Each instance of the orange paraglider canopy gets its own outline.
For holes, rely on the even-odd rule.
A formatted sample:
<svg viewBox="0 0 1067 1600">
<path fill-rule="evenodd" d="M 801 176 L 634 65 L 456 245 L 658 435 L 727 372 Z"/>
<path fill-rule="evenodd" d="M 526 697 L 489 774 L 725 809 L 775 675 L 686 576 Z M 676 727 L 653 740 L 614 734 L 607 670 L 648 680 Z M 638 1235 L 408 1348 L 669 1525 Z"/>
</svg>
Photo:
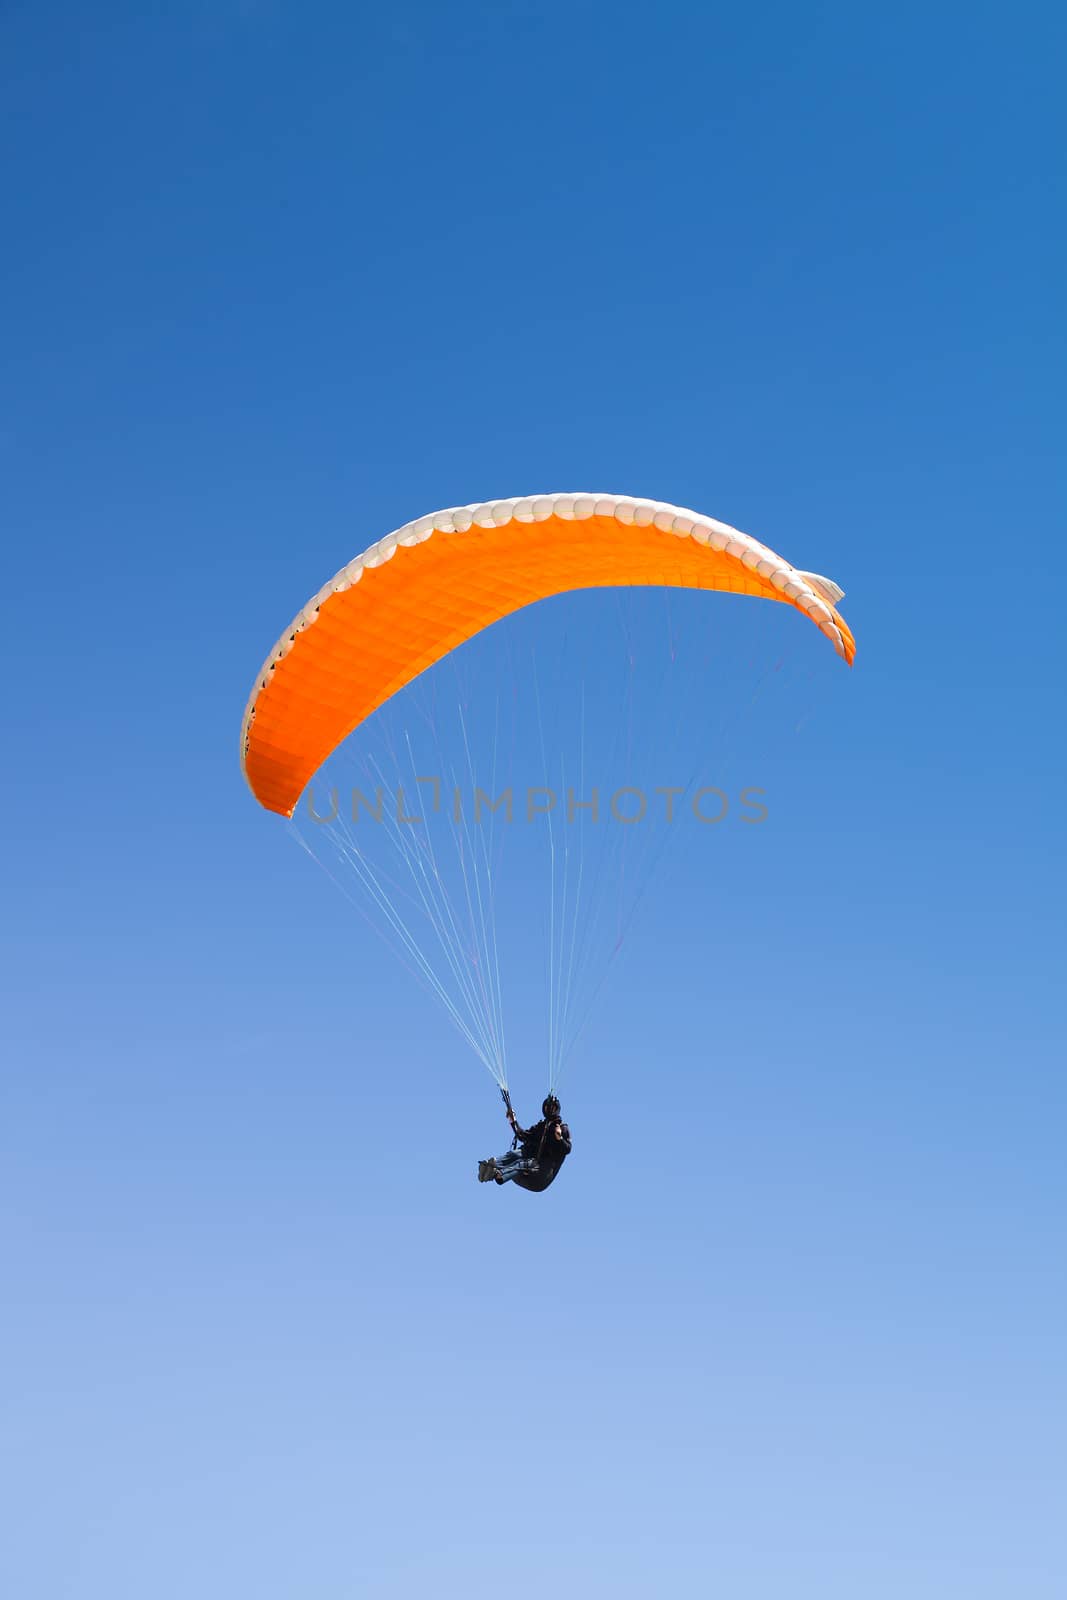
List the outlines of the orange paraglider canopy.
<svg viewBox="0 0 1067 1600">
<path fill-rule="evenodd" d="M 601 495 L 554 495 L 457 508 L 409 523 L 356 558 L 309 603 L 280 640 L 257 678 L 242 727 L 241 754 L 246 780 L 263 807 L 289 817 L 307 783 L 335 747 L 362 721 L 421 672 L 488 625 L 533 602 L 568 591 L 609 586 L 664 586 L 733 592 L 789 602 L 812 619 L 849 664 L 855 655 L 854 639 L 835 607 L 843 592 L 829 580 L 794 568 L 766 546 L 726 525 L 664 503 Z"/>
</svg>

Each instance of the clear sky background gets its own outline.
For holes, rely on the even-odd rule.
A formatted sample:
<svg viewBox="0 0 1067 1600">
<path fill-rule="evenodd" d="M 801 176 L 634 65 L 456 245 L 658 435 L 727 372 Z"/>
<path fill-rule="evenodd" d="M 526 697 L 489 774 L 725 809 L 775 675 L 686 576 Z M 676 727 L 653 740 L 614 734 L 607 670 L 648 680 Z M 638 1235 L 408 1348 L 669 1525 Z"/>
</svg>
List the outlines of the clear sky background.
<svg viewBox="0 0 1067 1600">
<path fill-rule="evenodd" d="M 2 546 L 7 606 L 4 815 L 0 1589 L 20 1600 L 338 1600 L 478 1593 L 846 1600 L 1051 1600 L 1067 1586 L 1062 808 L 1063 22 L 1047 5 L 203 4 L 7 4 L 0 19 L 3 180 Z M 476 499 L 578 487 L 650 495 L 730 520 L 842 585 L 861 653 L 851 675 L 794 613 L 765 607 L 819 692 L 800 736 L 765 746 L 775 803 L 764 829 L 695 851 L 655 903 L 564 1087 L 576 1154 L 546 1197 L 478 1187 L 472 1168 L 505 1134 L 493 1084 L 385 950 L 251 799 L 236 768 L 239 715 L 265 650 L 306 597 L 363 546 L 411 516 Z M 524 1115 L 541 1091 L 534 1062 L 522 1078 Z"/>
</svg>

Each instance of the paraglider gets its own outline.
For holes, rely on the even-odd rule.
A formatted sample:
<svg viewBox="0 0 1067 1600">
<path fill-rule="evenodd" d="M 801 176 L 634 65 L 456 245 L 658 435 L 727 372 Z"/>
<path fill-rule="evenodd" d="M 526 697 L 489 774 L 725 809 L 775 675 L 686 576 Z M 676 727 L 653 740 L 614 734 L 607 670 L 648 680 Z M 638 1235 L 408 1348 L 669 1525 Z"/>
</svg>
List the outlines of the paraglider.
<svg viewBox="0 0 1067 1600">
<path fill-rule="evenodd" d="M 306 790 L 312 834 L 298 839 L 321 864 L 319 844 L 328 837 L 337 863 L 392 947 L 445 1008 L 452 1022 L 507 1095 L 500 954 L 496 937 L 502 843 L 492 832 L 511 823 L 510 776 L 498 785 L 496 729 L 480 748 L 469 724 L 470 681 L 501 691 L 496 673 L 474 673 L 452 697 L 459 725 L 457 762 L 440 742 L 440 718 L 449 698 L 428 670 L 458 657 L 496 624 L 553 597 L 598 589 L 714 591 L 784 602 L 808 617 L 847 664 L 854 660 L 855 639 L 837 608 L 844 593 L 832 580 L 794 566 L 766 545 L 728 525 L 663 502 L 600 494 L 556 494 L 495 501 L 444 510 L 403 525 L 350 561 L 307 603 L 277 642 L 256 678 L 241 727 L 240 760 L 246 782 L 263 808 L 290 819 Z M 583 903 L 612 901 L 609 963 L 624 934 L 620 870 L 613 900 L 604 887 L 611 874 L 585 869 L 583 840 L 609 838 L 597 819 L 597 788 L 587 788 L 584 684 L 573 689 L 564 705 L 581 705 L 581 738 L 575 763 L 563 750 L 561 718 L 549 724 L 557 740 L 550 757 L 545 745 L 541 701 L 534 683 L 542 765 L 537 787 L 526 786 L 527 810 L 547 816 L 549 905 L 545 919 L 550 1091 L 587 1015 L 574 1000 L 593 967 L 594 927 L 584 917 Z M 435 683 L 429 726 L 439 765 L 416 756 L 420 727 L 405 726 L 380 760 L 367 758 L 370 786 L 353 789 L 351 806 L 341 806 L 333 788 L 320 810 L 312 802 L 311 781 L 342 744 L 365 745 L 394 699 L 424 676 Z M 540 1122 L 523 1131 L 507 1106 L 517 1145 L 508 1155 L 480 1163 L 479 1179 L 541 1191 L 553 1181 L 572 1146 L 551 1091 Z M 609 807 L 618 835 L 630 836 L 647 811 L 642 789 L 616 788 Z M 696 788 L 693 809 L 704 828 L 720 819 L 696 808 L 700 795 L 724 796 L 719 788 Z M 689 792 L 672 779 L 654 791 L 669 796 L 666 821 L 672 822 L 674 798 Z M 512 829 L 510 849 L 522 848 Z"/>
</svg>

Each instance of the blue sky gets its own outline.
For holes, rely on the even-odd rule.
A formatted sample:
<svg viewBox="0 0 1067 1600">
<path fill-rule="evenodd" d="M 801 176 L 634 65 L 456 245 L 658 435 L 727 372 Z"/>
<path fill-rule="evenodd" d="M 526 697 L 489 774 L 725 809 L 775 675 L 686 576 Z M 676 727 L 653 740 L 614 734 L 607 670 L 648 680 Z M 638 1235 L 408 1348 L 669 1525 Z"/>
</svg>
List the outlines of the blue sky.
<svg viewBox="0 0 1067 1600">
<path fill-rule="evenodd" d="M 1063 754 L 1061 14 L 1046 6 L 320 6 L 193 3 L 175 7 L 8 5 L 0 25 L 4 160 L 2 497 L 8 625 L 2 1172 L 4 1591 L 34 1600 L 454 1594 L 507 1577 L 510 1592 L 629 1596 L 1054 1597 L 1064 1588 Z M 765 828 L 687 851 L 649 907 L 565 1083 L 576 1155 L 544 1198 L 478 1188 L 472 1168 L 504 1132 L 492 1083 L 386 951 L 251 799 L 236 768 L 237 730 L 252 674 L 303 599 L 364 545 L 411 516 L 473 499 L 583 487 L 658 497 L 729 520 L 843 584 L 861 654 L 851 675 L 797 616 L 768 606 L 759 648 L 790 652 L 790 716 L 753 725 L 753 757 L 774 798 Z M 613 636 L 607 611 L 589 624 L 591 653 Z M 746 651 L 747 611 L 722 624 Z"/>
</svg>

